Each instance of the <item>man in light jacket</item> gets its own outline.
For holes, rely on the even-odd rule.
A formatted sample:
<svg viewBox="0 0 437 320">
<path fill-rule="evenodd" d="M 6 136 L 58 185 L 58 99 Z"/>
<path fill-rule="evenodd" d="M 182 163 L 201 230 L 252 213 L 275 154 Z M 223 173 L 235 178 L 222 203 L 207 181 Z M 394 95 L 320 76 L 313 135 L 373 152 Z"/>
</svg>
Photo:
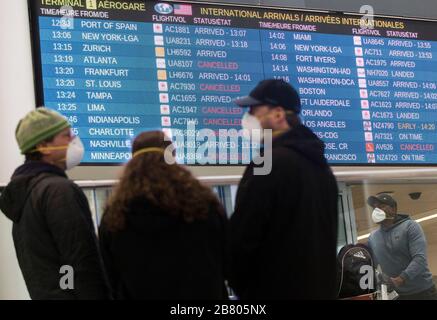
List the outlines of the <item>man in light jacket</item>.
<svg viewBox="0 0 437 320">
<path fill-rule="evenodd" d="M 372 250 L 377 263 L 381 266 L 383 273 L 390 277 L 390 281 L 394 286 L 400 300 L 437 300 L 437 291 L 432 279 L 432 275 L 428 267 L 427 254 L 427 246 L 425 236 L 421 226 L 407 215 L 397 213 L 397 203 L 392 197 L 387 194 L 378 194 L 380 195 L 368 197 L 368 204 L 374 209 L 372 213 L 372 220 L 376 223 L 380 224 L 380 228 L 375 231 L 370 235 L 368 244 Z"/>
</svg>

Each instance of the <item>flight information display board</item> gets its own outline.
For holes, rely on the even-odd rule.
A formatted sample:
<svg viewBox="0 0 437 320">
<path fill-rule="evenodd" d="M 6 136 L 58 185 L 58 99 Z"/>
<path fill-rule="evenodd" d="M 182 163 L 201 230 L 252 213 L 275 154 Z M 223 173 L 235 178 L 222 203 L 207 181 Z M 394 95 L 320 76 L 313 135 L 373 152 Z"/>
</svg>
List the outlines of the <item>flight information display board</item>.
<svg viewBox="0 0 437 320">
<path fill-rule="evenodd" d="M 263 78 L 282 78 L 296 87 L 302 98 L 302 121 L 326 143 L 326 157 L 331 164 L 342 165 L 382 164 L 387 165 L 436 164 L 437 76 L 437 23 L 429 21 L 375 17 L 372 28 L 360 28 L 360 16 L 352 15 L 202 3 L 174 2 L 88 0 L 31 0 L 38 103 L 63 113 L 71 122 L 75 131 L 84 142 L 86 151 L 84 162 L 88 164 L 123 163 L 129 159 L 132 137 L 145 130 L 162 130 L 173 139 L 178 150 L 178 162 L 190 164 L 199 164 L 199 147 L 215 148 L 221 159 L 216 164 L 238 164 L 247 162 L 251 145 L 243 139 L 224 141 L 219 139 L 221 130 L 241 129 L 241 120 L 244 110 L 234 105 L 231 100 L 246 95 Z M 197 134 L 201 129 L 210 129 L 213 135 L 204 135 L 203 142 Z"/>
</svg>

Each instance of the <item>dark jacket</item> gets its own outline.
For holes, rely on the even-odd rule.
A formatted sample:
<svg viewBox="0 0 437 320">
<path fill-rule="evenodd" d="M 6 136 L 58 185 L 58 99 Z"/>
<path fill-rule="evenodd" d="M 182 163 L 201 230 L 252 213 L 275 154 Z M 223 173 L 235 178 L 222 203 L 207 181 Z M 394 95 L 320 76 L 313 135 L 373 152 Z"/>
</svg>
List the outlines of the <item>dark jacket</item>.
<svg viewBox="0 0 437 320">
<path fill-rule="evenodd" d="M 230 283 L 238 296 L 243 299 L 329 299 L 336 298 L 337 205 L 338 195 L 336 180 L 325 159 L 323 142 L 304 126 L 300 125 L 273 140 L 272 161 L 272 172 L 268 175 L 253 175 L 253 162 L 248 166 L 240 183 L 237 195 L 235 211 L 231 219 L 230 227 L 231 239 L 231 260 L 232 264 Z"/>
<path fill-rule="evenodd" d="M 104 280 L 103 265 L 98 252 L 98 244 L 93 227 L 90 209 L 86 197 L 79 187 L 67 178 L 63 170 L 51 165 L 41 162 L 27 162 L 16 170 L 10 182 L 2 194 L 0 200 L 0 209 L 13 223 L 12 233 L 18 261 L 31 298 L 36 299 L 102 299 L 110 297 L 107 284 Z M 74 289 L 61 290 L 60 281 L 65 274 L 65 270 L 61 275 L 60 270 L 62 265 L 70 265 L 74 271 Z"/>
<path fill-rule="evenodd" d="M 222 299 L 226 297 L 226 292 L 224 280 L 225 268 L 225 216 L 218 213 L 216 209 L 212 210 L 206 220 L 196 220 L 190 223 L 186 222 L 179 217 L 173 216 L 151 205 L 144 199 L 139 199 L 131 203 L 126 219 L 124 229 L 116 232 L 109 231 L 104 217 L 99 229 L 100 243 L 106 269 L 108 273 L 113 290 L 113 296 L 117 299 Z"/>
</svg>

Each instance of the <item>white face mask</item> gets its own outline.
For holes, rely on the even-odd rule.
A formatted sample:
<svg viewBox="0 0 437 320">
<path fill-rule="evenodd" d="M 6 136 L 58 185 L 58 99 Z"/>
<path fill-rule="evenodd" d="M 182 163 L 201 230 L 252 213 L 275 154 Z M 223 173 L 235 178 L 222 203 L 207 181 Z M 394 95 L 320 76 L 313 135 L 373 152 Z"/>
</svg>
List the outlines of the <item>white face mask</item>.
<svg viewBox="0 0 437 320">
<path fill-rule="evenodd" d="M 81 161 L 83 157 L 84 153 L 84 147 L 82 142 L 78 136 L 75 136 L 71 141 L 68 146 L 66 156 L 66 170 L 69 170 L 77 166 Z"/>
<path fill-rule="evenodd" d="M 383 210 L 379 208 L 375 208 L 372 213 L 372 219 L 374 223 L 380 223 L 383 221 L 387 219 L 393 219 L 393 217 L 387 217 L 386 212 Z"/>
<path fill-rule="evenodd" d="M 263 129 L 261 124 L 258 118 L 248 112 L 247 112 L 243 115 L 242 120 L 242 122 L 241 122 L 243 130 L 243 135 L 246 139 L 250 139 L 252 134 L 252 130 L 258 130 L 262 135 L 261 130 Z"/>
</svg>

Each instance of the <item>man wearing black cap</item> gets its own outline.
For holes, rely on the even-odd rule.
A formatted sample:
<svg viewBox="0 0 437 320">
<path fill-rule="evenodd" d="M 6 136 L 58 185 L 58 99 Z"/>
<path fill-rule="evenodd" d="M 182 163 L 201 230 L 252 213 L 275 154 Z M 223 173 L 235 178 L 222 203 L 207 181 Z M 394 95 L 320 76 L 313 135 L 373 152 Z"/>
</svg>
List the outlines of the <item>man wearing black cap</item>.
<svg viewBox="0 0 437 320">
<path fill-rule="evenodd" d="M 336 297 L 336 256 L 337 234 L 337 209 L 338 193 L 336 180 L 324 156 L 324 144 L 315 134 L 301 123 L 298 115 L 301 108 L 300 99 L 295 89 L 283 80 L 264 80 L 246 97 L 235 101 L 239 106 L 248 108 L 242 123 L 244 129 L 269 129 L 273 130 L 272 155 L 272 169 L 268 175 L 258 175 L 253 171 L 256 166 L 252 161 L 246 169 L 239 186 L 234 214 L 231 219 L 231 268 L 230 285 L 241 299 L 331 299 Z"/>
<path fill-rule="evenodd" d="M 389 281 L 395 286 L 395 290 L 399 295 L 401 300 L 437 300 L 437 291 L 432 279 L 432 275 L 428 267 L 426 247 L 426 240 L 421 226 L 407 215 L 397 213 L 397 203 L 390 195 L 382 193 L 378 195 L 369 197 L 367 203 L 373 208 L 372 219 L 375 223 L 380 224 L 380 228 L 375 231 L 370 235 L 368 243 L 378 264 L 380 264 L 383 273 L 389 277 Z"/>
</svg>

